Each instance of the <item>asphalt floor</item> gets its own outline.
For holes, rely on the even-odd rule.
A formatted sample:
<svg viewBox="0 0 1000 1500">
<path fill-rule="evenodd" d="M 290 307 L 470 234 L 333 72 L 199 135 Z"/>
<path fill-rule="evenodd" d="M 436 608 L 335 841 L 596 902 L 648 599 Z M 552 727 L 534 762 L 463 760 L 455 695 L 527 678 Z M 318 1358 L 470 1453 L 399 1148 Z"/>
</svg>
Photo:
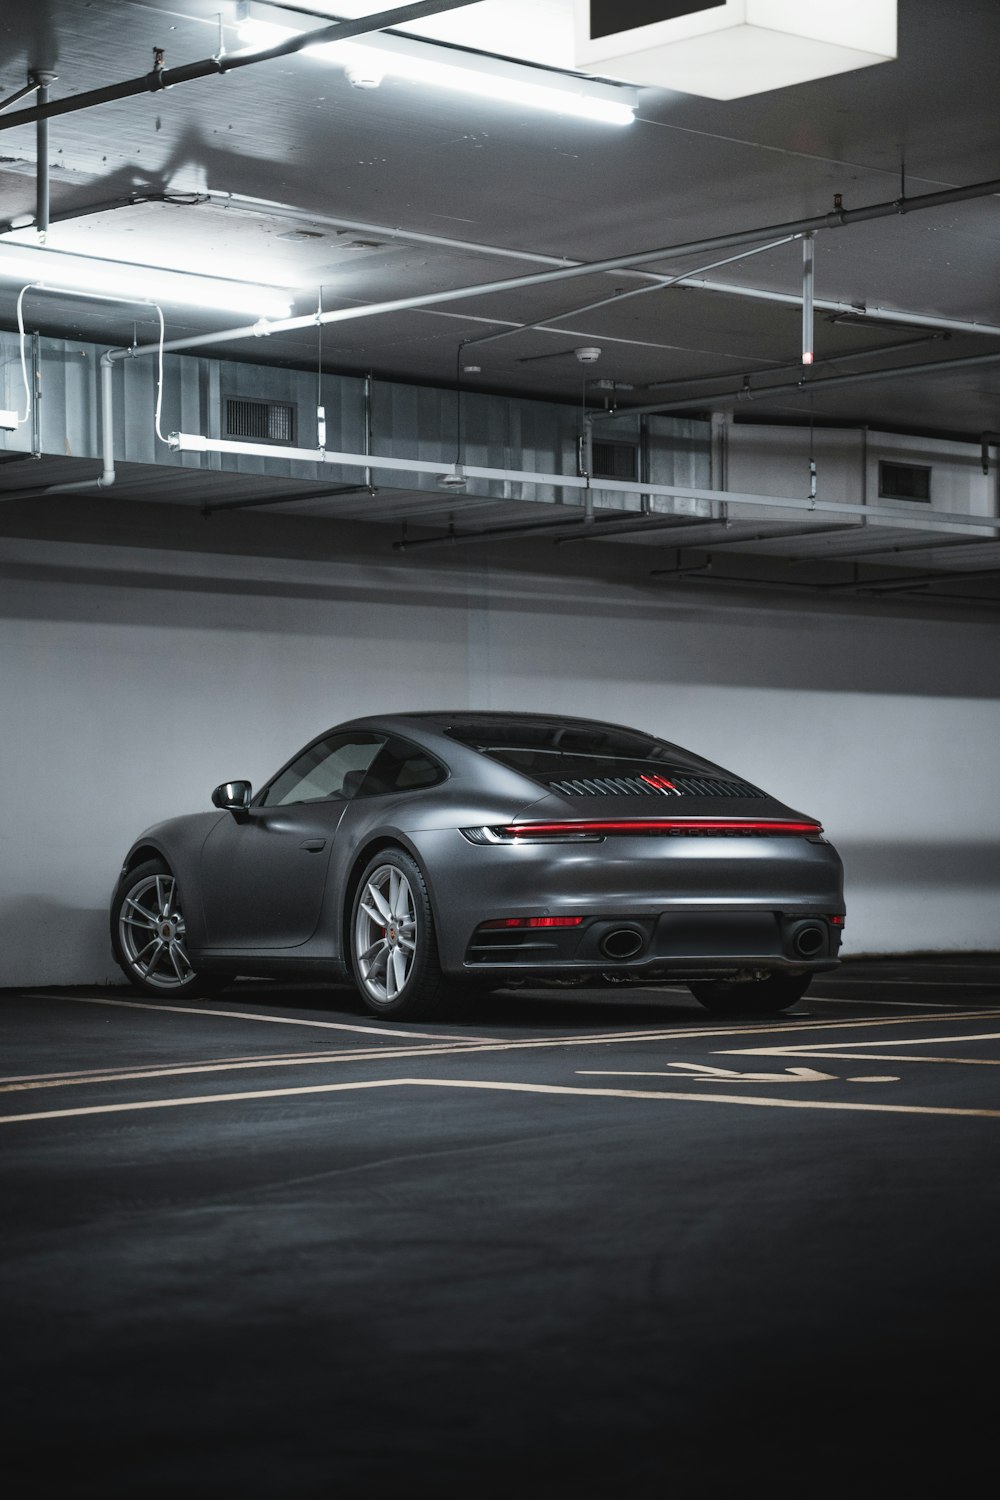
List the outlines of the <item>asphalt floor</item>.
<svg viewBox="0 0 1000 1500">
<path fill-rule="evenodd" d="M 849 959 L 784 1016 L 747 1022 L 708 1014 L 683 989 L 501 993 L 447 1024 L 386 1024 L 367 1014 L 351 991 L 242 981 L 207 1002 L 158 1003 L 119 987 L 0 991 L 1 1324 L 6 1375 L 0 1450 L 16 1496 L 382 1498 L 430 1490 L 488 1498 L 722 1496 L 750 1487 L 815 1495 L 973 1494 L 994 1481 L 1000 1335 L 1000 953 Z"/>
</svg>

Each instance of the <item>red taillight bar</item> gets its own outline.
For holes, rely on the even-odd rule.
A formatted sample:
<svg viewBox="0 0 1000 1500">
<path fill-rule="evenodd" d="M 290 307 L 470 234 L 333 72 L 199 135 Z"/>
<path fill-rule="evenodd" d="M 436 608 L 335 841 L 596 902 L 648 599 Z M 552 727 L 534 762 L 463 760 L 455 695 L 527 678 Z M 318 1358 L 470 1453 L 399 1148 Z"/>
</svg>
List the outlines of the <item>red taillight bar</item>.
<svg viewBox="0 0 1000 1500">
<path fill-rule="evenodd" d="M 675 817 L 649 820 L 591 821 L 571 821 L 552 823 L 529 823 L 505 826 L 502 831 L 508 836 L 548 836 L 572 834 L 591 834 L 640 832 L 702 831 L 781 833 L 807 835 L 822 834 L 822 826 L 816 822 L 779 819 L 719 819 L 708 817 Z"/>
</svg>

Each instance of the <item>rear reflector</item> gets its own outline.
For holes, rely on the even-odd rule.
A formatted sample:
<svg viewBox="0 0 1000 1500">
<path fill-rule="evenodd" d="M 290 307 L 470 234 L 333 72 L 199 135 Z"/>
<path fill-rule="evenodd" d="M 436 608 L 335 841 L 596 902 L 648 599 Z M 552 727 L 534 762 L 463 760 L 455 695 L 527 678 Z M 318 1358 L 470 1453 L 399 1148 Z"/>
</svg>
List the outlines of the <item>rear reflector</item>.
<svg viewBox="0 0 1000 1500">
<path fill-rule="evenodd" d="M 537 916 L 533 917 L 494 919 L 485 921 L 480 924 L 479 930 L 488 930 L 518 928 L 570 928 L 580 926 L 586 919 L 582 916 Z"/>
</svg>

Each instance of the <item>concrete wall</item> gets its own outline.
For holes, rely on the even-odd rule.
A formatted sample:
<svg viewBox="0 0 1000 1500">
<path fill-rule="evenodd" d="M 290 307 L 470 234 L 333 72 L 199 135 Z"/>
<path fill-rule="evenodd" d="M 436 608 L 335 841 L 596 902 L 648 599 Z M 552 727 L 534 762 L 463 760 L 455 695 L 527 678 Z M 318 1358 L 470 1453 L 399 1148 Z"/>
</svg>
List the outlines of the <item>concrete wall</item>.
<svg viewBox="0 0 1000 1500">
<path fill-rule="evenodd" d="M 252 515 L 213 534 L 213 551 L 205 551 L 198 518 L 175 513 L 148 526 L 171 545 L 151 546 L 119 527 L 117 546 L 25 535 L 0 542 L 0 739 L 5 793 L 0 829 L 0 986 L 118 982 L 104 915 L 124 850 L 139 831 L 162 817 L 207 807 L 210 788 L 227 777 L 262 779 L 309 737 L 346 717 L 381 710 L 453 706 L 535 708 L 605 717 L 658 732 L 746 776 L 823 822 L 845 858 L 848 881 L 847 952 L 990 949 L 998 947 L 1000 815 L 996 763 L 1000 716 L 996 617 L 914 613 L 921 606 L 883 600 L 867 605 L 739 598 L 650 581 L 633 548 L 545 547 L 393 554 L 388 533 Z"/>
</svg>

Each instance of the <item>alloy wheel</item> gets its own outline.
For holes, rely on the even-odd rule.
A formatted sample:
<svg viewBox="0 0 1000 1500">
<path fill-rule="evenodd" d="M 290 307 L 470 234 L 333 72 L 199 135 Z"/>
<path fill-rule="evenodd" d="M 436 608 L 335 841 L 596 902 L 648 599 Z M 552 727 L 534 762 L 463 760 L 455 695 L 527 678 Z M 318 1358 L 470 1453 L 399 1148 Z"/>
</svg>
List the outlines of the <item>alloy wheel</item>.
<svg viewBox="0 0 1000 1500">
<path fill-rule="evenodd" d="M 127 891 L 122 900 L 118 921 L 118 936 L 122 952 L 135 977 L 144 984 L 165 991 L 172 991 L 190 985 L 196 976 L 187 956 L 185 945 L 185 923 L 175 878 L 167 872 L 145 875 Z"/>
<path fill-rule="evenodd" d="M 394 863 L 384 863 L 373 870 L 367 878 L 356 910 L 354 944 L 358 976 L 367 994 L 375 1004 L 390 1004 L 398 999 L 406 985 L 414 966 L 417 938 L 417 915 L 413 892 L 406 876 Z"/>
</svg>

